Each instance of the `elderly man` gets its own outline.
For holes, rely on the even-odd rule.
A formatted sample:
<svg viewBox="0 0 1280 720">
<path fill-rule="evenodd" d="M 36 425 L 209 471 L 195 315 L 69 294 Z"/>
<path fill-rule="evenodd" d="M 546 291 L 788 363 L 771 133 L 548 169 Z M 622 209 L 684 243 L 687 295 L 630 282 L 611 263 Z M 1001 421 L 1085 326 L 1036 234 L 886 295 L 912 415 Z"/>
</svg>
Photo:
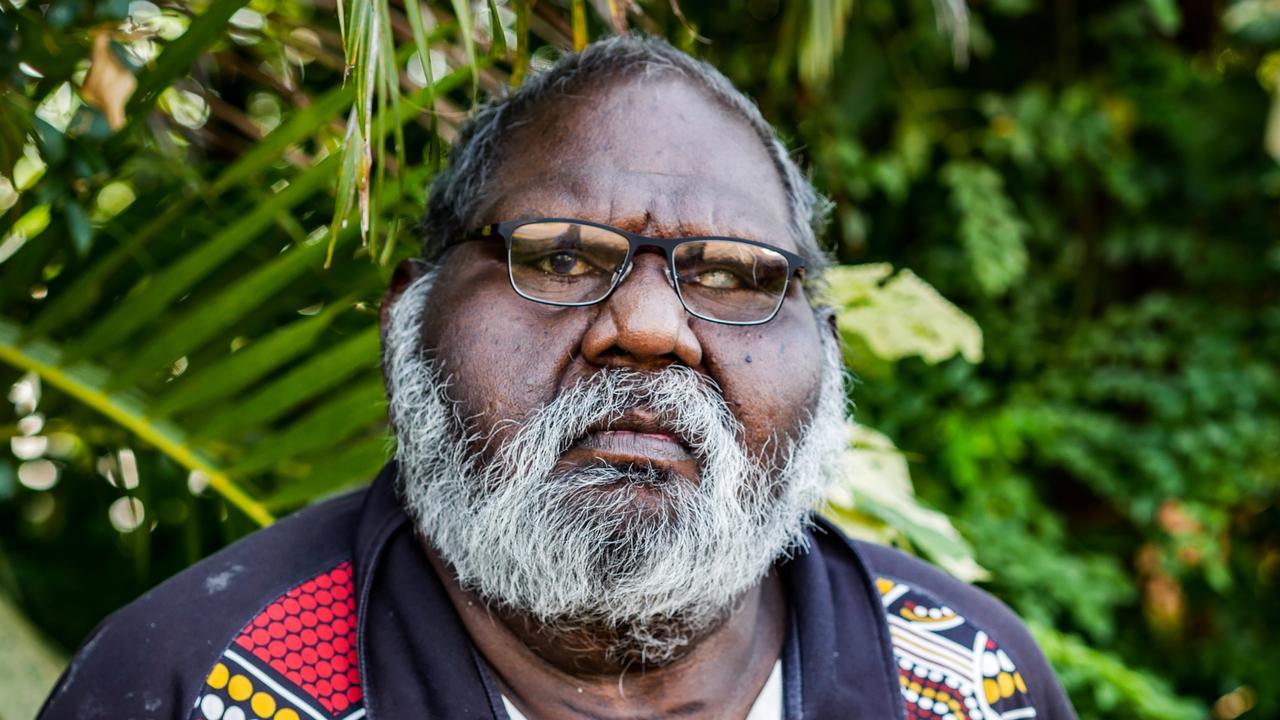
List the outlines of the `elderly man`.
<svg viewBox="0 0 1280 720">
<path fill-rule="evenodd" d="M 1015 616 L 987 595 L 895 551 L 852 542 L 812 515 L 845 443 L 841 355 L 829 313 L 810 295 L 826 261 L 814 238 L 823 205 L 757 111 L 721 74 L 658 41 L 618 38 L 592 45 L 479 112 L 462 134 L 430 197 L 423 260 L 401 265 L 383 304 L 384 367 L 398 454 L 368 489 L 298 513 L 194 566 L 102 623 L 74 660 L 45 707 L 45 718 L 391 718 L 1072 718 L 1072 710 L 1043 656 Z"/>
</svg>

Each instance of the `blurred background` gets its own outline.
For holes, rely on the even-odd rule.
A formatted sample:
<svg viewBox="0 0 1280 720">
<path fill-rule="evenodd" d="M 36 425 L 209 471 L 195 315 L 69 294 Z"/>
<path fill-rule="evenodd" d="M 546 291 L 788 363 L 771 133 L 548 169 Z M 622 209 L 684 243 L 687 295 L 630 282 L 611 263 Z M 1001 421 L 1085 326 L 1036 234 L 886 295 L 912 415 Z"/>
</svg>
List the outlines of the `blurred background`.
<svg viewBox="0 0 1280 720">
<path fill-rule="evenodd" d="M 590 39 L 631 29 L 659 35 L 719 67 L 758 103 L 836 205 L 827 241 L 842 265 L 829 276 L 828 301 L 838 306 L 857 411 L 848 482 L 833 488 L 825 511 L 852 532 L 914 551 L 997 594 L 1028 620 L 1084 718 L 1280 718 L 1280 602 L 1280 13 L 1276 0 L 719 0 L 211 0 L 0 0 L 0 389 L 0 656 L 0 720 L 31 717 L 68 656 L 98 621 L 167 576 L 288 511 L 367 481 L 388 455 L 375 323 L 378 300 L 395 262 L 414 253 L 426 189 L 467 109 Z"/>
</svg>

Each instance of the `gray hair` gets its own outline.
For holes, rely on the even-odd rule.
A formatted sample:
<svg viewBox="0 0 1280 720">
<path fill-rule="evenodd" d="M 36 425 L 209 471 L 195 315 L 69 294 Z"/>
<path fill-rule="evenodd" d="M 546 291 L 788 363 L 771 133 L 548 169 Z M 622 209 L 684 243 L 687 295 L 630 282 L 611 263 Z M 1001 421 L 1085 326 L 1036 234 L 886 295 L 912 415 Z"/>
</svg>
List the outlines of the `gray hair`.
<svg viewBox="0 0 1280 720">
<path fill-rule="evenodd" d="M 742 427 L 712 379 L 678 364 L 653 373 L 612 367 L 585 378 L 524 418 L 492 418 L 489 428 L 476 427 L 449 392 L 452 376 L 439 359 L 428 359 L 419 332 L 436 270 L 416 279 L 393 305 L 384 339 L 384 371 L 397 450 L 399 492 L 419 534 L 430 540 L 463 585 L 487 601 L 522 613 L 538 621 L 544 636 L 563 644 L 591 637 L 617 665 L 662 666 L 683 655 L 693 641 L 721 623 L 748 589 L 758 584 L 778 559 L 805 546 L 812 510 L 841 469 L 841 456 L 848 444 L 843 369 L 838 343 L 831 335 L 821 334 L 823 361 L 818 397 L 797 434 L 777 433 L 758 449 L 741 442 Z M 648 407 L 686 441 L 699 466 L 697 482 L 651 466 L 598 464 L 558 470 L 561 455 L 594 427 L 635 407 Z M 644 509 L 637 496 L 645 491 L 661 495 L 661 510 Z M 506 425 L 514 432 L 495 443 L 495 430 Z"/>
<path fill-rule="evenodd" d="M 595 82 L 627 77 L 669 74 L 688 79 L 749 123 L 773 161 L 783 185 L 790 214 L 790 228 L 800 255 L 806 259 L 808 278 L 817 278 L 831 261 L 816 240 L 827 224 L 831 203 L 815 190 L 752 100 L 736 89 L 722 73 L 707 63 L 691 57 L 658 38 L 622 35 L 594 42 L 578 53 L 565 55 L 545 71 L 531 77 L 507 97 L 493 100 L 480 108 L 464 126 L 449 153 L 447 165 L 434 179 L 423 224 L 423 259 L 437 261 L 447 243 L 470 229 L 474 214 L 492 176 L 505 132 L 549 97 Z"/>
</svg>

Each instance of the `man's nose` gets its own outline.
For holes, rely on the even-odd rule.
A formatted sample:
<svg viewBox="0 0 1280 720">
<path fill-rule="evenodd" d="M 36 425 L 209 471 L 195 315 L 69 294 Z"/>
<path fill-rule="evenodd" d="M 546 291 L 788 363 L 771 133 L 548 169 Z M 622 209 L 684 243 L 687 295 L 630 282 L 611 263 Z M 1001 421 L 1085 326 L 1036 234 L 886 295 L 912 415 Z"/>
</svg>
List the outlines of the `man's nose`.
<svg viewBox="0 0 1280 720">
<path fill-rule="evenodd" d="M 696 368 L 702 362 L 702 348 L 690 325 L 690 316 L 684 309 L 667 275 L 665 259 L 660 253 L 636 253 L 630 272 L 603 304 L 582 340 L 582 352 L 585 359 L 597 365 L 626 366 L 654 369 L 677 363 Z"/>
</svg>

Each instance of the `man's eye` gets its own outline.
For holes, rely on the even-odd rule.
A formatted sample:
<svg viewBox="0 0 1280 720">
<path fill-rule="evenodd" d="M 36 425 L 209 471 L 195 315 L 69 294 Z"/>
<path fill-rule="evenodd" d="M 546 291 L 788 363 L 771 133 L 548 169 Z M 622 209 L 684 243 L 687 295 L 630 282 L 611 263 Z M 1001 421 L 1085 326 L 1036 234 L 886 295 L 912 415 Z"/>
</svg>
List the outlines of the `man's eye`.
<svg viewBox="0 0 1280 720">
<path fill-rule="evenodd" d="M 592 265 L 579 259 L 577 253 L 567 252 L 558 252 L 543 257 L 537 261 L 536 266 L 541 271 L 552 274 L 570 276 L 576 276 L 586 274 L 592 270 Z"/>
<path fill-rule="evenodd" d="M 738 289 L 744 286 L 741 280 L 735 273 L 728 270 L 722 269 L 713 269 L 701 272 L 696 276 L 695 281 L 699 286 L 712 289 Z"/>
</svg>

